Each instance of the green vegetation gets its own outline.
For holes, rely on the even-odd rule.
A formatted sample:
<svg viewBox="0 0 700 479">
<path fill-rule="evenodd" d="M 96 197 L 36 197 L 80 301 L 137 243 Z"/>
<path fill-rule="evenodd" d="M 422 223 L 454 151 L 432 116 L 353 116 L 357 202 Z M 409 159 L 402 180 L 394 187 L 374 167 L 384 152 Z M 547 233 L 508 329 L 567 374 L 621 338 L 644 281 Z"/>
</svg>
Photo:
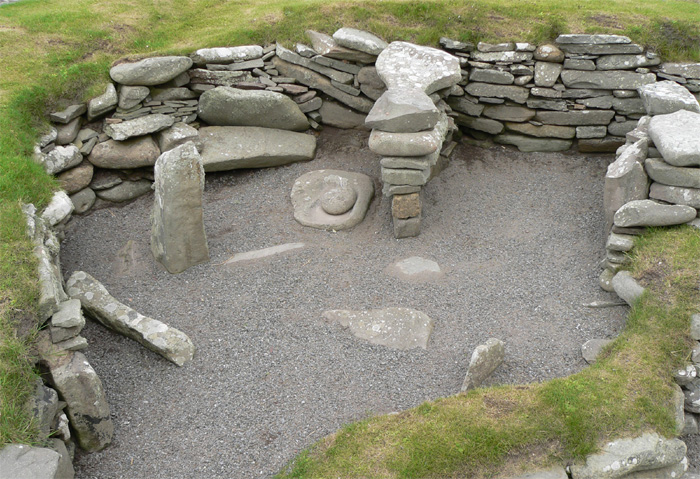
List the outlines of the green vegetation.
<svg viewBox="0 0 700 479">
<path fill-rule="evenodd" d="M 667 60 L 700 60 L 700 5 L 692 1 L 589 1 L 574 3 L 562 0 L 511 2 L 503 0 L 456 1 L 284 0 L 227 0 L 164 0 L 154 1 L 24 0 L 19 3 L 0 6 L 0 112 L 0 406 L 0 442 L 40 442 L 22 406 L 32 387 L 31 335 L 37 292 L 31 242 L 25 237 L 20 202 L 31 202 L 41 209 L 57 186 L 31 159 L 32 146 L 46 126 L 46 113 L 102 93 L 110 63 L 123 56 L 187 53 L 202 47 L 258 43 L 302 41 L 307 27 L 330 33 L 342 26 L 353 26 L 374 32 L 390 41 L 400 39 L 435 46 L 440 36 L 469 41 L 552 41 L 561 32 L 610 33 L 625 34 L 657 51 Z M 409 477 L 458 475 L 520 455 L 521 463 L 539 463 L 564 457 L 575 457 L 594 449 L 598 438 L 646 427 L 671 433 L 669 367 L 683 359 L 686 314 L 697 302 L 687 274 L 698 256 L 697 238 L 688 229 L 669 233 L 659 232 L 644 238 L 639 248 L 653 258 L 663 254 L 666 268 L 651 268 L 638 258 L 635 273 L 643 276 L 658 270 L 664 288 L 647 296 L 631 317 L 629 328 L 610 350 L 608 359 L 576 376 L 540 385 L 482 390 L 437 401 L 404 413 L 352 425 L 308 451 L 295 462 L 288 477 L 317 477 L 329 475 Z M 666 235 L 677 235 L 681 244 L 674 251 Z"/>
</svg>

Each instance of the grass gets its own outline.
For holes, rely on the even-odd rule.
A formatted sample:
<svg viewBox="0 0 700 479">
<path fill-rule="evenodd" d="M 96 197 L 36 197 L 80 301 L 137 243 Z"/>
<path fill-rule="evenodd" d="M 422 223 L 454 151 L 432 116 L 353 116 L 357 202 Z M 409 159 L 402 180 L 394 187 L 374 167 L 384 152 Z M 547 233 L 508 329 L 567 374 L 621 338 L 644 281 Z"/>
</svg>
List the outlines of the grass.
<svg viewBox="0 0 700 479">
<path fill-rule="evenodd" d="M 21 406 L 32 389 L 31 336 L 17 335 L 19 325 L 33 322 L 37 290 L 32 245 L 25 236 L 20 202 L 31 202 L 41 209 L 58 185 L 30 160 L 33 144 L 46 127 L 46 113 L 101 94 L 108 79 L 108 66 L 119 57 L 187 53 L 202 47 L 279 41 L 288 45 L 303 40 L 307 28 L 331 33 L 343 25 L 369 30 L 389 40 L 404 40 L 436 46 L 440 35 L 464 41 L 551 41 L 560 33 L 623 33 L 661 54 L 665 60 L 700 60 L 700 5 L 693 1 L 588 0 L 574 3 L 563 0 L 506 1 L 502 0 L 457 1 L 201 0 L 23 0 L 0 8 L 0 107 L 0 362 L 0 445 L 10 442 L 41 442 Z M 626 370 L 613 359 L 579 376 L 543 385 L 476 392 L 448 399 L 393 417 L 373 420 L 349 427 L 297 460 L 294 475 L 331 457 L 330 463 L 364 471 L 402 471 L 398 477 L 434 475 L 447 470 L 471 470 L 524 451 L 535 437 L 540 457 L 578 455 L 593 448 L 600 431 L 595 428 L 578 433 L 588 421 L 589 402 L 603 408 L 605 400 L 596 390 L 618 397 L 637 390 L 656 395 L 636 397 L 634 407 L 645 414 L 624 423 L 607 420 L 611 432 L 622 432 L 625 427 L 653 427 L 669 431 L 658 401 L 650 404 L 644 397 L 667 398 L 666 376 L 669 359 L 662 354 L 666 347 L 662 340 L 654 356 L 646 359 L 655 366 L 640 376 L 611 374 Z M 486 413 L 488 428 L 470 429 L 461 416 L 476 418 Z M 392 454 L 370 453 L 353 439 L 364 435 L 381 450 Z M 467 459 L 482 446 L 473 442 L 474 433 L 488 438 L 489 444 L 478 459 Z M 380 424 L 392 431 L 372 440 L 371 431 Z M 554 420 L 548 433 L 535 413 Z M 629 337 L 637 342 L 649 337 L 639 333 Z M 503 418 L 514 420 L 512 427 L 504 424 Z M 535 461 L 523 452 L 524 461 Z M 495 401 L 504 407 L 490 407 Z"/>
</svg>

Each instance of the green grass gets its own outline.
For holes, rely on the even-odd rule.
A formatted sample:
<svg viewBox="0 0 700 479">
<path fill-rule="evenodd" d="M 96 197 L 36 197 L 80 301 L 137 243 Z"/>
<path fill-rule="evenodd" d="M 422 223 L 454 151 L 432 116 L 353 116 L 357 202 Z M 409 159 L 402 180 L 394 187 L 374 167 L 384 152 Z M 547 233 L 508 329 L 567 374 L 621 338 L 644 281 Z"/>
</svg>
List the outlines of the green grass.
<svg viewBox="0 0 700 479">
<path fill-rule="evenodd" d="M 25 0 L 0 7 L 0 154 L 0 418 L 0 445 L 11 441 L 40 442 L 21 406 L 32 388 L 31 341 L 16 334 L 17 326 L 33 320 L 37 293 L 31 244 L 24 234 L 24 222 L 18 206 L 24 201 L 43 207 L 58 185 L 31 161 L 32 146 L 46 126 L 46 113 L 103 93 L 110 64 L 119 57 L 189 52 L 202 47 L 279 41 L 288 45 L 305 40 L 303 32 L 309 28 L 330 33 L 345 25 L 369 30 L 389 40 L 404 40 L 436 46 L 440 35 L 466 41 L 552 41 L 559 33 L 623 33 L 659 52 L 667 60 L 700 60 L 700 5 L 692 1 L 614 1 L 590 0 L 582 2 L 533 0 L 527 1 L 481 0 L 473 2 L 444 1 L 214 0 Z M 495 464 L 537 443 L 540 458 L 579 455 L 594 448 L 597 435 L 648 426 L 668 432 L 666 409 L 644 398 L 667 398 L 667 368 L 669 359 L 663 356 L 665 344 L 652 341 L 654 354 L 644 361 L 654 367 L 639 376 L 620 374 L 624 369 L 611 358 L 606 370 L 601 365 L 576 377 L 523 389 L 505 388 L 449 398 L 401 415 L 352 425 L 296 461 L 295 477 L 316 477 L 299 471 L 343 466 L 359 475 L 376 470 L 401 477 L 441 474 L 445 471 L 475 470 L 486 464 Z M 635 389 L 656 395 L 635 398 L 632 410 L 644 413 L 640 416 L 599 421 L 610 430 L 586 429 L 592 404 L 604 409 L 606 397 L 620 397 Z M 461 415 L 475 419 L 492 410 L 493 401 L 505 401 L 487 421 L 471 425 Z M 388 455 L 368 453 L 364 443 L 355 441 L 361 435 Z M 370 434 L 384 421 L 393 428 L 379 438 Z M 642 317 L 629 322 L 644 332 L 648 321 Z M 640 341 L 648 336 L 631 329 L 626 334 Z M 488 439 L 486 448 L 472 439 L 476 433 Z M 547 421 L 534 419 L 543 413 Z M 524 454 L 522 461 L 535 461 Z M 473 458 L 470 451 L 481 451 Z"/>
</svg>

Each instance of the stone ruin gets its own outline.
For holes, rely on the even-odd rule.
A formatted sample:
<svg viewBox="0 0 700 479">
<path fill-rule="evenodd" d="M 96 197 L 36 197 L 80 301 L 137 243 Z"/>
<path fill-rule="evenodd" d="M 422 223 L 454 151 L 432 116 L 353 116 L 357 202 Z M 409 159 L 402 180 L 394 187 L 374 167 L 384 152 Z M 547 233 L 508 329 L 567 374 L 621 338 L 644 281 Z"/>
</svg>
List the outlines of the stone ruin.
<svg viewBox="0 0 700 479">
<path fill-rule="evenodd" d="M 515 145 L 520 151 L 562 151 L 574 147 L 583 152 L 617 152 L 606 174 L 604 199 L 609 234 L 600 285 L 632 305 L 643 290 L 623 268 L 634 237 L 647 227 L 688 223 L 698 225 L 697 210 L 700 206 L 700 107 L 700 64 L 667 63 L 626 37 L 614 35 L 560 35 L 555 43 L 537 46 L 528 43 L 472 44 L 441 38 L 442 50 L 400 42 L 388 43 L 366 32 L 344 27 L 331 36 L 307 31 L 312 47 L 297 43 L 294 52 L 279 45 L 205 48 L 187 57 L 155 57 L 111 67 L 112 82 L 101 96 L 50 115 L 56 127 L 38 143 L 35 155 L 49 174 L 55 174 L 64 188 L 40 216 L 30 204 L 23 207 L 39 264 L 41 320 L 50 326 L 40 333 L 38 348 L 52 387 L 38 384 L 33 410 L 44 430 L 55 432 L 51 450 L 14 445 L 0 451 L 0 464 L 30 470 L 38 464 L 47 477 L 73 477 L 69 457 L 74 438 L 87 451 L 101 450 L 111 442 L 113 427 L 101 382 L 80 351 L 88 345 L 79 334 L 84 324 L 82 310 L 103 324 L 132 338 L 180 366 L 193 359 L 195 347 L 184 333 L 138 313 L 111 296 L 99 282 L 84 272 L 75 272 L 64 286 L 60 271 L 59 240 L 61 226 L 74 214 L 134 199 L 155 189 L 151 242 L 152 256 L 173 274 L 209 259 L 202 215 L 202 191 L 206 172 L 277 166 L 315 158 L 315 131 L 327 126 L 371 130 L 368 147 L 381 157 L 382 194 L 391 198 L 395 238 L 419 235 L 423 210 L 421 188 L 444 167 L 458 141 Z M 362 221 L 375 193 L 371 177 L 341 170 L 320 170 L 301 176 L 290 189 L 296 220 L 304 226 L 329 230 L 351 229 Z M 582 464 L 539 472 L 527 477 L 585 478 L 612 477 L 688 477 L 684 442 L 649 434 L 613 442 Z M 326 318 L 344 325 L 360 338 L 395 348 L 427 347 L 433 321 L 418 311 L 390 308 L 370 311 L 327 311 Z M 700 361 L 699 345 L 686 368 L 676 373 L 678 435 L 697 434 L 700 394 L 696 379 Z M 503 361 L 505 345 L 494 337 L 474 351 L 462 390 L 475 388 Z M 440 275 L 440 269 L 419 258 L 397 266 L 397 274 Z M 606 340 L 594 339 L 582 347 L 583 356 L 592 363 Z M 700 314 L 692 317 L 691 336 L 700 341 Z M 388 335 L 382 333 L 388 323 L 395 329 Z"/>
</svg>

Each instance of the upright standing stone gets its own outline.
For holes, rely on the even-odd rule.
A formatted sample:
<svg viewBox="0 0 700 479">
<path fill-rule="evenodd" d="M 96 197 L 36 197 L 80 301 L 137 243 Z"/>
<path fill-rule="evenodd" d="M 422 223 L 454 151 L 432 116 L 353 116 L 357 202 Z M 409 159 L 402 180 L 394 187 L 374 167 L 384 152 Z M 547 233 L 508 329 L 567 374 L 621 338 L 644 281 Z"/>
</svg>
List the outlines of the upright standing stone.
<svg viewBox="0 0 700 479">
<path fill-rule="evenodd" d="M 616 161 L 609 165 L 605 179 L 604 194 L 604 210 L 606 222 L 606 231 L 612 227 L 614 215 L 624 204 L 634 200 L 642 200 L 648 198 L 649 180 L 642 165 L 646 157 L 648 148 L 645 140 L 641 140 L 626 148 Z"/>
<path fill-rule="evenodd" d="M 162 264 L 171 274 L 179 273 L 194 265 L 209 261 L 209 255 L 207 242 L 204 230 L 202 204 L 202 196 L 204 185 L 204 171 L 201 158 L 193 142 L 188 142 L 161 155 L 155 163 L 155 198 L 152 216 L 151 250 L 156 260 Z"/>
</svg>

